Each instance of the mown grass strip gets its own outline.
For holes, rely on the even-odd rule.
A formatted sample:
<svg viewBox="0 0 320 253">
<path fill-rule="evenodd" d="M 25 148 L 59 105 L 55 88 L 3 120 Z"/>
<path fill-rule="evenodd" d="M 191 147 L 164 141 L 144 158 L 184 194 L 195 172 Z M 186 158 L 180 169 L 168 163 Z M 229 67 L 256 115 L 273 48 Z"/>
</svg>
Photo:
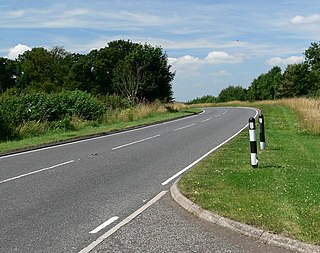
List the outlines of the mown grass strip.
<svg viewBox="0 0 320 253">
<path fill-rule="evenodd" d="M 287 236 L 310 243 L 320 245 L 320 190 L 319 186 L 320 178 L 320 136 L 307 134 L 301 130 L 298 117 L 288 106 L 277 104 L 253 105 L 258 106 L 264 113 L 266 124 L 266 135 L 267 149 L 259 154 L 259 169 L 253 169 L 250 165 L 250 152 L 248 131 L 245 131 L 234 140 L 223 147 L 189 172 L 183 175 L 179 183 L 180 188 L 183 194 L 202 207 L 223 216 L 279 234 Z"/>
</svg>

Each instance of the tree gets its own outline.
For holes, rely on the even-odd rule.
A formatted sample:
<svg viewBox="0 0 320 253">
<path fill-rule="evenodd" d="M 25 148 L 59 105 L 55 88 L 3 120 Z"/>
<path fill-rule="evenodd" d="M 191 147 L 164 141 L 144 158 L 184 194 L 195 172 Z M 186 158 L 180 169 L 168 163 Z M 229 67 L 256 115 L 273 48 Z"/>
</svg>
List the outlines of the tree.
<svg viewBox="0 0 320 253">
<path fill-rule="evenodd" d="M 239 100 L 237 101 L 242 101 L 246 100 L 246 90 L 240 86 L 228 86 L 228 87 L 222 90 L 219 94 L 218 98 L 218 102 L 223 102 L 234 101 Z"/>
<path fill-rule="evenodd" d="M 248 90 L 248 99 L 251 100 L 271 100 L 275 98 L 276 96 L 276 91 L 279 84 L 281 80 L 282 76 L 281 72 L 281 68 L 277 66 L 274 66 L 268 73 L 262 74 L 256 79 L 254 79 L 250 86 Z"/>
<path fill-rule="evenodd" d="M 40 47 L 25 52 L 19 56 L 18 61 L 20 68 L 20 73 L 18 77 L 18 86 L 23 89 L 29 87 L 38 90 L 42 90 L 46 92 L 58 91 L 62 88 L 64 76 L 66 75 L 66 71 L 67 67 L 63 61 L 68 54 L 62 47 L 55 47 L 50 51 L 44 48 Z"/>
<path fill-rule="evenodd" d="M 305 54 L 305 63 L 309 65 L 312 70 L 320 71 L 320 42 L 318 43 L 315 42 L 310 44 L 312 45 L 306 50 L 304 54 Z"/>
<path fill-rule="evenodd" d="M 309 94 L 313 89 L 313 85 L 314 85 L 308 65 L 306 63 L 302 63 L 300 64 L 296 64 L 288 65 L 283 75 L 282 82 L 281 80 L 280 84 L 277 89 L 277 97 L 281 98 L 284 97 L 296 97 L 305 96 Z"/>
<path fill-rule="evenodd" d="M 98 85 L 95 78 L 94 73 L 94 69 L 91 62 L 90 63 L 89 57 L 88 55 L 74 54 L 73 54 L 69 56 L 70 60 L 68 61 L 72 62 L 72 64 L 67 75 L 64 79 L 64 88 L 69 90 L 73 90 L 77 89 L 79 90 L 96 94 L 98 89 L 97 87 Z"/>
<path fill-rule="evenodd" d="M 115 76 L 114 80 L 115 88 L 121 95 L 127 98 L 130 102 L 134 102 L 138 99 L 138 95 L 142 95 L 141 94 L 145 87 L 146 77 L 147 73 L 146 71 L 145 64 L 143 61 L 143 56 L 141 52 L 141 48 L 138 46 L 135 51 L 131 52 L 130 54 L 125 57 L 125 59 L 120 61 L 114 71 Z"/>
<path fill-rule="evenodd" d="M 0 57 L 0 92 L 3 92 L 9 88 L 15 86 L 16 76 L 17 75 L 16 64 L 13 60 L 8 60 L 10 59 Z"/>
<path fill-rule="evenodd" d="M 310 44 L 312 45 L 305 51 L 305 62 L 309 67 L 311 71 L 310 75 L 312 80 L 314 84 L 310 93 L 310 95 L 315 96 L 320 96 L 320 43 L 314 43 L 316 42 Z"/>
<path fill-rule="evenodd" d="M 211 95 L 205 95 L 205 96 L 198 98 L 198 97 L 192 100 L 187 102 L 189 104 L 193 104 L 208 103 L 216 103 L 217 99 L 217 98 Z"/>
<path fill-rule="evenodd" d="M 170 72 L 170 66 L 168 63 L 167 56 L 163 54 L 161 48 L 148 45 L 135 44 L 135 46 L 129 54 L 122 60 L 120 60 L 114 70 L 113 84 L 115 91 L 124 96 L 130 101 L 144 100 L 153 101 L 157 99 L 164 101 L 172 101 L 172 87 L 171 83 L 175 74 Z"/>
</svg>

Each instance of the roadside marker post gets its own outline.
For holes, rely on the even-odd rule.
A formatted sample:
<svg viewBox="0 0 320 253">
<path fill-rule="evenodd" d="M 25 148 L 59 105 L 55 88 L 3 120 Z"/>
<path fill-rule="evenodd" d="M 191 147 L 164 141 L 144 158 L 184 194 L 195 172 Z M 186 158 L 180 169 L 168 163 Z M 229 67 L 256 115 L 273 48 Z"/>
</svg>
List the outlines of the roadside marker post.
<svg viewBox="0 0 320 253">
<path fill-rule="evenodd" d="M 265 142 L 265 131 L 264 122 L 264 118 L 263 114 L 260 114 L 259 117 L 259 126 L 260 142 L 260 150 L 264 150 L 266 145 Z"/>
<path fill-rule="evenodd" d="M 249 131 L 250 141 L 251 159 L 251 164 L 253 168 L 257 168 L 258 167 L 257 152 L 256 132 L 255 119 L 256 118 L 251 117 L 249 119 Z"/>
</svg>

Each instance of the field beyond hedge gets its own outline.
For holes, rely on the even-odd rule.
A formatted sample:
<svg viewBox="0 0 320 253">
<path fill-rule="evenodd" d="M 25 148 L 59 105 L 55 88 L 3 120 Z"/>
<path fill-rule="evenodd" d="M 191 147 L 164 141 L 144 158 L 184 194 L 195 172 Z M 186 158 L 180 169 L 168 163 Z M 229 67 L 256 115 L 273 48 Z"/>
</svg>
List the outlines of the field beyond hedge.
<svg viewBox="0 0 320 253">
<path fill-rule="evenodd" d="M 205 209 L 229 218 L 279 234 L 287 236 L 309 243 L 320 245 L 320 154 L 319 150 L 320 146 L 319 117 L 317 121 L 309 112 L 313 110 L 315 115 L 319 115 L 320 105 L 319 100 L 293 99 L 287 100 L 257 103 L 250 106 L 260 108 L 265 116 L 266 126 L 266 136 L 267 150 L 258 153 L 259 169 L 253 169 L 250 165 L 250 147 L 247 129 L 235 139 L 221 148 L 207 159 L 182 176 L 179 186 L 183 194 Z"/>
</svg>

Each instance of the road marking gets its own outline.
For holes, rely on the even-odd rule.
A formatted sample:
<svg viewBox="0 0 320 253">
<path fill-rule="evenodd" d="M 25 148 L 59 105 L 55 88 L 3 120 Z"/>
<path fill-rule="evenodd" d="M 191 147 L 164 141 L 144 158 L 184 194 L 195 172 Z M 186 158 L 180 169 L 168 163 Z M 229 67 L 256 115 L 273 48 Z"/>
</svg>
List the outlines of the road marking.
<svg viewBox="0 0 320 253">
<path fill-rule="evenodd" d="M 18 179 L 35 174 L 45 171 L 49 170 L 65 165 L 75 162 L 76 161 L 73 160 L 69 161 L 55 165 L 51 166 L 52 167 L 45 168 L 35 171 L 24 174 L 11 178 L 1 181 L 0 180 L 0 184 L 11 181 Z"/>
<path fill-rule="evenodd" d="M 112 148 L 112 150 L 115 150 L 125 147 L 139 143 L 155 138 L 162 136 L 159 134 L 154 136 L 153 136 L 139 140 L 129 143 L 116 147 Z"/>
<path fill-rule="evenodd" d="M 105 222 L 93 230 L 88 233 L 93 234 L 100 232 L 99 231 L 103 229 L 114 222 L 120 218 L 117 216 L 115 216 L 109 219 Z"/>
<path fill-rule="evenodd" d="M 207 119 L 201 121 L 201 123 L 203 123 L 212 119 L 211 117 Z"/>
<path fill-rule="evenodd" d="M 163 186 L 167 185 L 170 182 L 181 175 L 182 174 L 191 168 L 209 155 L 216 150 L 226 143 L 228 142 L 239 134 L 246 128 L 247 128 L 248 124 L 246 124 L 243 128 L 223 142 L 217 146 L 215 147 L 205 154 L 189 165 L 171 177 L 162 183 Z M 259 111 L 255 110 L 256 112 L 255 117 L 257 116 L 258 112 Z"/>
<path fill-rule="evenodd" d="M 191 127 L 195 125 L 195 124 L 196 123 L 192 124 L 182 127 L 176 129 L 173 131 L 178 131 L 183 129 Z"/>
<path fill-rule="evenodd" d="M 97 240 L 93 242 L 85 248 L 80 251 L 79 253 L 88 253 L 92 250 L 98 245 L 114 233 L 122 227 L 130 222 L 148 208 L 155 203 L 169 191 L 162 191 L 156 196 L 143 206 L 130 215 L 115 226 L 97 239 Z"/>
<path fill-rule="evenodd" d="M 159 123 L 157 124 L 151 125 L 137 128 L 129 130 L 125 130 L 117 133 L 103 135 L 103 136 L 94 137 L 86 139 L 70 142 L 47 147 L 40 148 L 32 150 L 6 155 L 0 156 L 0 160 L 3 159 L 33 153 L 48 150 L 58 148 L 60 147 L 72 145 L 85 142 L 94 141 L 100 139 L 107 138 L 118 135 L 122 135 L 128 133 L 134 132 L 142 130 L 159 126 L 163 125 L 165 123 Z M 166 122 L 166 124 L 173 123 L 179 121 L 186 120 L 191 118 L 196 117 L 205 113 L 205 109 L 199 114 L 197 114 L 177 119 Z"/>
<path fill-rule="evenodd" d="M 220 115 L 216 115 L 215 118 L 222 116 L 219 114 Z"/>
</svg>

